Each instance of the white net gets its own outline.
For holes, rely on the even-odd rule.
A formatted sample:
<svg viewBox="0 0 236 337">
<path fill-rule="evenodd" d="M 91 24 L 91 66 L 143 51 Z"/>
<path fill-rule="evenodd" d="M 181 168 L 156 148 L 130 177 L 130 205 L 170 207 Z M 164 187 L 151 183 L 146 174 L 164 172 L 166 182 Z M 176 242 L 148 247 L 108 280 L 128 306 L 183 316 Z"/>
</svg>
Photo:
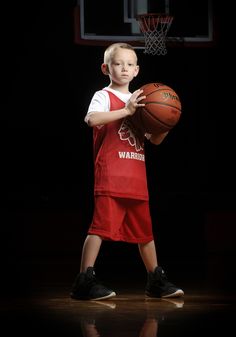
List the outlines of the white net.
<svg viewBox="0 0 236 337">
<path fill-rule="evenodd" d="M 144 35 L 145 45 L 144 53 L 154 55 L 164 55 L 167 53 L 166 44 L 166 39 L 167 33 L 172 23 L 173 17 L 169 15 L 161 14 L 144 14 L 138 16 L 138 20 L 140 28 Z"/>
</svg>

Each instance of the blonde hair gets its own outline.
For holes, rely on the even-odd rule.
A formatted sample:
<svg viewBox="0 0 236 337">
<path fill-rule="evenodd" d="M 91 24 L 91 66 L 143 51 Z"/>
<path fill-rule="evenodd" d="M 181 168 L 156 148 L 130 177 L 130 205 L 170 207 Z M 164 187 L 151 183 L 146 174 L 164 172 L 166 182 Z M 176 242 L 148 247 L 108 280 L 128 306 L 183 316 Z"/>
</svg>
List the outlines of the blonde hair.
<svg viewBox="0 0 236 337">
<path fill-rule="evenodd" d="M 131 45 L 127 43 L 117 42 L 119 43 L 110 44 L 112 45 L 108 46 L 104 53 L 104 63 L 107 64 L 110 62 L 115 53 L 117 49 L 121 48 L 131 50 L 133 51 L 137 59 L 136 51 L 135 53 L 135 51 L 132 45 Z"/>
</svg>

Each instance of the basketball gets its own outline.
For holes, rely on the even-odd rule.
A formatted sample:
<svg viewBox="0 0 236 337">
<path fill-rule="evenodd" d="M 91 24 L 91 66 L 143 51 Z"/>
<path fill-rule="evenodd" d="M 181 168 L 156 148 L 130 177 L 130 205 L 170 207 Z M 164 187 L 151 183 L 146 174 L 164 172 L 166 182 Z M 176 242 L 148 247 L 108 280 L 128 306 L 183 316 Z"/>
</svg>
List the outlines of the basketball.
<svg viewBox="0 0 236 337">
<path fill-rule="evenodd" d="M 157 134 L 161 132 L 165 132 L 171 130 L 178 122 L 180 118 L 181 114 L 181 103 L 179 97 L 175 91 L 170 87 L 164 84 L 160 83 L 150 83 L 142 86 L 140 89 L 143 89 L 143 93 L 141 95 L 147 96 L 139 103 L 145 103 L 145 106 L 137 109 L 137 110 L 133 116 L 142 124 L 142 128 L 148 133 Z"/>
</svg>

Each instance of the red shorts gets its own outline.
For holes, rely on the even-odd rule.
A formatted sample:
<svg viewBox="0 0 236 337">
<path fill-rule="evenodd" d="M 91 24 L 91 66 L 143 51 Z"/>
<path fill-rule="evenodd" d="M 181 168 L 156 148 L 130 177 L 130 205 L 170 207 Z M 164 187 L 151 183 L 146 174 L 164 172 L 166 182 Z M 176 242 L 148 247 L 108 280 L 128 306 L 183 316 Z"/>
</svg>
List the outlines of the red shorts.
<svg viewBox="0 0 236 337">
<path fill-rule="evenodd" d="M 92 222 L 88 231 L 88 234 L 92 234 L 100 236 L 103 240 L 123 241 L 133 243 L 145 243 L 153 240 L 152 223 L 150 214 L 149 203 L 148 201 L 130 199 L 126 198 L 116 198 L 108 196 L 99 196 L 95 196 L 95 208 Z"/>
</svg>

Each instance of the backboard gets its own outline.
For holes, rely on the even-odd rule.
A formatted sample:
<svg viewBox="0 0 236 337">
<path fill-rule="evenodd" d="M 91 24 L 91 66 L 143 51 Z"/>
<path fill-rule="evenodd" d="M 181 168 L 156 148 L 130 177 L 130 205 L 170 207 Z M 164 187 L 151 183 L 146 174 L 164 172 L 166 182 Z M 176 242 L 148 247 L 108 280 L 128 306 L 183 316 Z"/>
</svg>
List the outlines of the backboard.
<svg viewBox="0 0 236 337">
<path fill-rule="evenodd" d="M 167 43 L 174 46 L 179 46 L 190 47 L 194 46 L 201 47 L 210 46 L 214 44 L 215 35 L 214 30 L 213 0 L 194 0 L 192 1 L 186 0 L 118 0 L 113 2 L 110 0 L 101 0 L 97 1 L 91 0 L 77 0 L 77 5 L 75 9 L 75 41 L 77 44 L 98 45 L 107 45 L 111 43 L 120 41 L 127 42 L 140 49 L 144 48 L 144 36 L 140 30 L 138 22 L 136 18 L 138 14 L 149 13 L 163 13 L 172 15 L 174 18 L 171 26 L 168 32 Z"/>
</svg>

